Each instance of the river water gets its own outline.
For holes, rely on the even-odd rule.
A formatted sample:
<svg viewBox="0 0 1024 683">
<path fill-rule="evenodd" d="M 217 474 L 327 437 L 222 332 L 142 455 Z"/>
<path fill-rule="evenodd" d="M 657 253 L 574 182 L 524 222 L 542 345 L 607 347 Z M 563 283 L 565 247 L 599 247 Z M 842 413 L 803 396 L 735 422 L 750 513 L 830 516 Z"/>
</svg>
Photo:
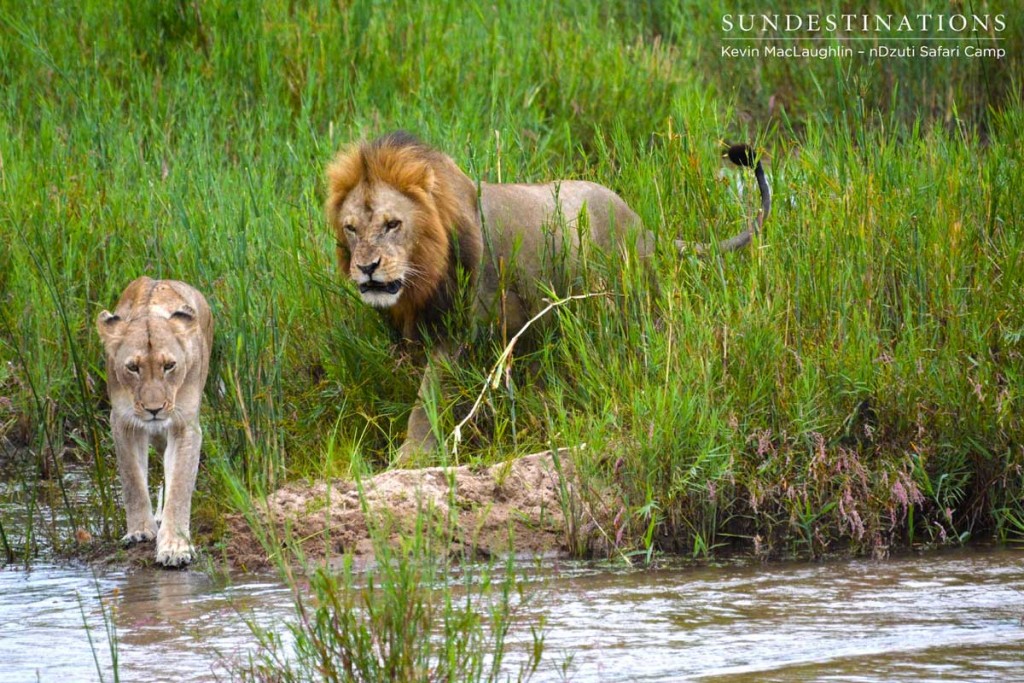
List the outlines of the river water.
<svg viewBox="0 0 1024 683">
<path fill-rule="evenodd" d="M 553 564 L 531 573 L 527 617 L 546 617 L 545 658 L 534 681 L 561 680 L 584 681 L 772 680 L 885 681 L 1024 681 L 1024 550 L 975 548 L 890 559 L 629 571 L 615 571 L 577 564 Z M 84 567 L 37 566 L 30 571 L 0 570 L 0 681 L 87 681 L 113 678 L 103 615 L 115 626 L 120 681 L 206 681 L 229 676 L 231 662 L 241 661 L 255 644 L 243 616 L 282 631 L 292 612 L 288 588 L 272 577 L 245 574 L 219 580 L 197 571 L 106 571 L 99 573 Z M 515 651 L 530 640 L 527 632 L 511 637 L 509 665 L 515 665 Z"/>
</svg>

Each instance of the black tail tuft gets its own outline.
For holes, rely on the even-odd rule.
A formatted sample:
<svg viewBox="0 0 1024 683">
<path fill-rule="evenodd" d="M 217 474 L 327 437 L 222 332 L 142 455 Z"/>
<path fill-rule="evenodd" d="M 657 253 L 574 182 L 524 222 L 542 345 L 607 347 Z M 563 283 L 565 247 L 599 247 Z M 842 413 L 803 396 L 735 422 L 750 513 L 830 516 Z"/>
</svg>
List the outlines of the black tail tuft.
<svg viewBox="0 0 1024 683">
<path fill-rule="evenodd" d="M 737 165 L 753 168 L 758 164 L 758 160 L 753 149 L 748 144 L 740 144 L 728 146 L 723 156 L 727 156 L 731 162 Z"/>
</svg>

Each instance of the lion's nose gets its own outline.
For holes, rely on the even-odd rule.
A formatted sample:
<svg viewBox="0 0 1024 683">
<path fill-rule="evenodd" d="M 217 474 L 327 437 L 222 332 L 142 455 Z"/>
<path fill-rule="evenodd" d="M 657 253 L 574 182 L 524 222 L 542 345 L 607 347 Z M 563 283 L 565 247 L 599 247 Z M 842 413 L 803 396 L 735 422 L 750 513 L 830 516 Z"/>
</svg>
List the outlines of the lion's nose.
<svg viewBox="0 0 1024 683">
<path fill-rule="evenodd" d="M 154 418 L 157 417 L 157 416 L 162 409 L 162 407 L 159 407 L 154 409 L 148 408 L 146 410 L 151 413 Z"/>
<path fill-rule="evenodd" d="M 368 276 L 372 276 L 372 275 L 381 263 L 379 258 L 371 264 L 365 265 L 357 265 L 358 269 Z"/>
</svg>

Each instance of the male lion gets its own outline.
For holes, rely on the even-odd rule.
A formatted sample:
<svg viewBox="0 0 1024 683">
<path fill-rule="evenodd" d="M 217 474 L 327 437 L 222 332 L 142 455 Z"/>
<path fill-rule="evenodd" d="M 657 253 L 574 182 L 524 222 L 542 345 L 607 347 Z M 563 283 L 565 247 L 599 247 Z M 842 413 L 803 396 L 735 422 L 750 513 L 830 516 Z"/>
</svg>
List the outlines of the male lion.
<svg viewBox="0 0 1024 683">
<path fill-rule="evenodd" d="M 403 340 L 420 341 L 425 335 L 442 342 L 433 349 L 434 356 L 447 353 L 443 322 L 456 301 L 461 276 L 475 290 L 473 314 L 480 320 L 495 321 L 511 336 L 537 312 L 543 290 L 553 281 L 552 264 L 573 269 L 584 238 L 603 249 L 621 248 L 630 239 L 639 257 L 649 257 L 654 248 L 653 235 L 644 229 L 637 214 L 612 190 L 592 182 L 565 180 L 544 184 L 476 184 L 447 156 L 404 132 L 395 132 L 368 143 L 354 144 L 340 151 L 327 169 L 326 216 L 336 235 L 336 252 L 340 269 L 349 273 L 365 303 L 382 310 Z M 749 146 L 737 145 L 726 153 L 735 164 L 753 167 L 762 199 L 761 212 L 749 228 L 718 245 L 721 252 L 743 248 L 761 227 L 770 209 L 770 193 L 762 168 Z M 429 359 L 417 402 L 410 414 L 406 438 L 399 451 L 399 462 L 406 462 L 410 453 L 433 448 L 437 443 L 422 403 L 432 369 Z M 708 251 L 708 245 L 676 243 L 678 250 Z M 514 277 L 508 278 L 507 271 L 514 268 Z M 577 221 L 585 212 L 587 221 Z"/>
<path fill-rule="evenodd" d="M 111 406 L 111 424 L 127 519 L 127 533 L 121 541 L 128 544 L 156 539 L 156 561 L 165 566 L 184 566 L 192 561 L 194 552 L 190 542 L 190 508 L 199 462 L 202 433 L 199 422 L 199 408 L 208 371 L 213 331 L 212 315 L 205 299 L 197 290 L 182 282 L 141 277 L 127 286 L 113 314 L 105 310 L 98 315 L 97 328 L 106 350 L 107 383 Z M 153 515 L 147 481 L 149 444 L 163 453 L 164 477 L 162 512 L 158 510 L 159 519 Z"/>
</svg>

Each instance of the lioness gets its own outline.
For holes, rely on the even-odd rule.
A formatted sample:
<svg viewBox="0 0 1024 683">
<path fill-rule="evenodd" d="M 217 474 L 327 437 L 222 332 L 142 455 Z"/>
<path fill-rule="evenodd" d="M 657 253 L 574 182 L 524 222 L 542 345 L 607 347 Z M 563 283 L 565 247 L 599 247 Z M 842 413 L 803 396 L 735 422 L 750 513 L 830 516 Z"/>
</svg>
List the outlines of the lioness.
<svg viewBox="0 0 1024 683">
<path fill-rule="evenodd" d="M 475 290 L 474 314 L 478 319 L 495 320 L 511 336 L 537 312 L 543 286 L 551 282 L 551 264 L 573 267 L 584 234 L 600 249 L 614 248 L 630 237 L 640 258 L 650 256 L 654 247 L 653 236 L 644 229 L 637 214 L 612 190 L 591 182 L 566 180 L 543 184 L 476 184 L 446 155 L 403 132 L 395 132 L 368 143 L 354 144 L 340 151 L 327 168 L 326 216 L 335 233 L 337 259 L 341 270 L 348 273 L 366 303 L 382 310 L 403 340 L 418 341 L 426 334 L 442 343 L 434 347 L 434 356 L 446 353 L 442 322 L 457 298 L 460 270 Z M 771 207 L 770 193 L 762 168 L 749 147 L 740 144 L 727 150 L 732 162 L 754 168 L 763 207 L 749 228 L 718 245 L 721 252 L 743 248 L 760 228 Z M 429 359 L 418 400 L 410 415 L 406 438 L 399 451 L 399 462 L 405 462 L 411 453 L 432 448 L 437 444 L 422 403 L 432 369 Z M 677 248 L 706 252 L 709 246 L 676 243 Z M 578 227 L 577 220 L 584 211 L 588 217 L 586 233 Z M 516 273 L 510 284 L 504 273 L 513 267 Z"/>
<path fill-rule="evenodd" d="M 107 384 L 111 407 L 111 424 L 127 520 L 127 533 L 122 540 L 126 545 L 156 539 L 156 562 L 170 568 L 191 563 L 194 553 L 190 540 L 190 508 L 199 462 L 202 434 L 199 422 L 200 404 L 209 366 L 213 329 L 211 311 L 203 295 L 183 282 L 140 277 L 126 288 L 113 314 L 105 310 L 98 315 L 97 328 L 106 350 Z M 151 443 L 163 455 L 164 477 L 162 511 L 159 519 L 153 515 L 147 481 L 148 450 Z"/>
</svg>

